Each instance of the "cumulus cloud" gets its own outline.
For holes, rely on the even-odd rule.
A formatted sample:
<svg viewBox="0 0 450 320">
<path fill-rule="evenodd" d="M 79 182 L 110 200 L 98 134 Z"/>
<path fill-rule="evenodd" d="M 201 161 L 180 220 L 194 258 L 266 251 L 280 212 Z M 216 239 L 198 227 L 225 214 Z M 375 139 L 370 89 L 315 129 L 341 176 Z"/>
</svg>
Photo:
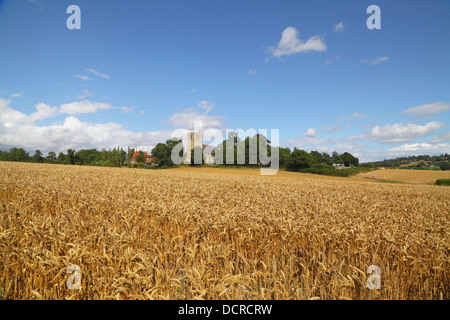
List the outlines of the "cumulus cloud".
<svg viewBox="0 0 450 320">
<path fill-rule="evenodd" d="M 42 120 L 56 116 L 58 113 L 58 107 L 55 106 L 53 107 L 50 106 L 41 102 L 36 105 L 36 111 L 30 115 L 32 123 L 33 122 L 38 120 Z"/>
<path fill-rule="evenodd" d="M 61 105 L 59 109 L 60 113 L 67 114 L 76 115 L 74 114 L 94 113 L 98 111 L 99 110 L 106 110 L 114 108 L 113 106 L 107 103 L 97 102 L 92 102 L 88 100 L 82 100 L 84 101 L 70 103 Z"/>
<path fill-rule="evenodd" d="M 100 73 L 100 72 L 94 69 L 86 68 L 85 70 L 93 74 L 101 77 L 105 79 L 110 79 L 110 76 L 107 74 Z"/>
<path fill-rule="evenodd" d="M 387 125 L 383 127 L 377 126 L 373 127 L 369 133 L 368 138 L 374 141 L 379 142 L 384 144 L 401 143 L 409 142 L 417 138 L 424 137 L 433 131 L 437 130 L 445 126 L 445 124 L 441 122 L 437 121 L 432 121 L 424 125 L 420 125 L 412 123 L 402 124 L 404 123 L 396 123 L 392 125 Z"/>
<path fill-rule="evenodd" d="M 316 35 L 311 37 L 305 42 L 299 38 L 299 32 L 296 28 L 292 27 L 287 27 L 282 33 L 281 39 L 276 47 L 270 47 L 269 51 L 273 57 L 277 57 L 280 58 L 284 56 L 288 56 L 299 53 L 305 53 L 315 51 L 320 52 L 325 51 L 327 47 L 325 43 L 320 35 Z"/>
<path fill-rule="evenodd" d="M 372 65 L 375 65 L 380 63 L 383 62 L 388 61 L 390 58 L 386 56 L 381 57 L 372 59 L 364 59 L 360 62 L 365 63 Z"/>
<path fill-rule="evenodd" d="M 253 75 L 257 73 L 257 70 L 255 69 L 249 69 L 246 73 L 246 75 Z"/>
<path fill-rule="evenodd" d="M 403 113 L 407 114 L 421 118 L 427 118 L 446 112 L 450 111 L 450 103 L 446 103 L 439 101 L 440 102 L 436 102 L 422 105 L 407 109 Z"/>
<path fill-rule="evenodd" d="M 11 94 L 12 99 L 13 98 L 17 98 L 21 96 L 21 93 L 13 93 L 15 94 Z"/>
<path fill-rule="evenodd" d="M 171 131 L 135 132 L 126 129 L 123 125 L 112 122 L 104 124 L 93 123 L 82 121 L 72 115 L 66 117 L 62 123 L 56 123 L 49 125 L 38 126 L 34 121 L 50 117 L 57 114 L 57 107 L 51 107 L 43 103 L 36 105 L 36 111 L 29 116 L 10 107 L 11 101 L 0 99 L 0 144 L 12 146 L 23 147 L 28 150 L 32 150 L 39 149 L 43 152 L 54 151 L 56 152 L 65 151 L 69 148 L 77 150 L 85 148 L 93 148 L 100 149 L 102 148 L 111 149 L 117 146 L 121 146 L 125 148 L 128 146 L 140 146 L 141 149 L 150 151 L 157 143 L 171 138 Z"/>
<path fill-rule="evenodd" d="M 315 137 L 317 134 L 317 130 L 314 128 L 309 128 L 304 134 L 304 136 L 313 137 Z"/>
<path fill-rule="evenodd" d="M 211 128 L 215 128 L 222 129 L 225 127 L 223 121 L 223 116 L 212 116 L 207 113 L 200 113 L 196 111 L 192 108 L 187 108 L 180 112 L 174 114 L 165 122 L 175 127 L 183 128 L 189 130 L 194 130 L 194 121 L 201 121 L 203 129 Z"/>
<path fill-rule="evenodd" d="M 345 23 L 341 22 L 337 24 L 333 27 L 333 32 L 338 33 L 343 33 L 344 31 L 344 24 Z"/>
<path fill-rule="evenodd" d="M 391 151 L 407 151 L 426 152 L 424 153 L 431 152 L 437 150 L 450 150 L 450 144 L 444 143 L 446 144 L 440 144 L 420 143 L 414 143 L 412 144 L 404 144 L 398 147 L 395 147 L 388 150 Z"/>
</svg>

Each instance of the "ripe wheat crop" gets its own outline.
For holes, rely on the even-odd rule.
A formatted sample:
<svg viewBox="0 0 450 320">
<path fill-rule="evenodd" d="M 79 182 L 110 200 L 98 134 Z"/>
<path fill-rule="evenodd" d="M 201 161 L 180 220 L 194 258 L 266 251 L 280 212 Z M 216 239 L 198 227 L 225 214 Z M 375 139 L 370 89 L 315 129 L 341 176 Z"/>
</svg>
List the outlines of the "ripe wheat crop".
<svg viewBox="0 0 450 320">
<path fill-rule="evenodd" d="M 0 167 L 0 293 L 1 299 L 450 299 L 449 253 L 450 249 L 449 235 L 450 189 L 431 185 L 385 184 L 347 180 L 308 179 L 308 175 L 293 177 L 220 174 L 175 170 L 148 170 L 50 165 L 1 162 Z M 371 265 L 380 266 L 381 288 L 367 289 L 367 268 Z M 80 289 L 69 289 L 67 268 L 72 265 L 80 266 Z"/>
</svg>

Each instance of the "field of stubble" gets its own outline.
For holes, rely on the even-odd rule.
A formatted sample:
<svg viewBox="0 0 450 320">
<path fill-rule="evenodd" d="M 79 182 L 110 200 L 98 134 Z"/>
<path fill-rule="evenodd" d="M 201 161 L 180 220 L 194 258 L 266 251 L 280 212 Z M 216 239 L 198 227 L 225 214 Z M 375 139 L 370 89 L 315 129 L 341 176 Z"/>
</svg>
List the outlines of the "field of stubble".
<svg viewBox="0 0 450 320">
<path fill-rule="evenodd" d="M 309 174 L 285 177 L 175 170 L 146 170 L 0 162 L 0 298 L 6 299 L 450 299 L 450 188 L 429 185 L 386 184 L 345 179 L 309 178 Z M 382 288 L 370 290 L 365 287 L 370 276 L 366 271 L 370 265 L 380 266 Z M 66 282 L 72 275 L 66 271 L 70 265 L 79 265 L 81 290 L 69 289 Z"/>
</svg>

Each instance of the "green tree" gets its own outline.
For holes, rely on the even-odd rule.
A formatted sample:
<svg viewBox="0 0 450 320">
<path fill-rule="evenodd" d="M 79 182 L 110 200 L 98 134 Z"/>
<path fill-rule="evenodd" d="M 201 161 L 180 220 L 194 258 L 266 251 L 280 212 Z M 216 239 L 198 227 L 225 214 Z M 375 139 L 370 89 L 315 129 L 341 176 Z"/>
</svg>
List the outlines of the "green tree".
<svg viewBox="0 0 450 320">
<path fill-rule="evenodd" d="M 66 155 L 62 152 L 61 151 L 58 155 L 58 157 L 56 163 L 61 164 L 69 164 L 69 162 L 67 156 L 68 155 Z"/>
<path fill-rule="evenodd" d="M 131 166 L 131 162 L 132 156 L 134 152 L 134 149 L 132 149 L 128 146 L 126 158 L 126 162 L 128 166 Z"/>
<path fill-rule="evenodd" d="M 450 162 L 444 162 L 440 164 L 439 165 L 440 169 L 443 170 L 450 170 Z"/>
<path fill-rule="evenodd" d="M 347 152 L 344 152 L 340 157 L 342 162 L 346 167 L 350 167 L 351 165 L 356 166 L 358 166 L 359 162 L 359 160 L 351 154 Z"/>
<path fill-rule="evenodd" d="M 43 163 L 44 161 L 44 156 L 43 158 L 42 153 L 38 148 L 36 151 L 35 149 L 35 154 L 33 156 L 33 162 L 39 163 Z"/>
<path fill-rule="evenodd" d="M 173 148 L 177 144 L 171 143 L 174 141 L 168 140 L 167 139 L 166 144 L 162 143 L 158 143 L 152 150 L 151 152 L 154 158 L 156 163 L 160 166 L 162 166 L 169 167 L 174 165 L 174 164 L 171 158 L 171 153 Z"/>
<path fill-rule="evenodd" d="M 304 150 L 299 150 L 301 149 L 294 148 L 293 152 L 291 153 L 289 161 L 287 167 L 290 170 L 299 171 L 297 170 L 305 169 L 310 167 L 314 164 L 314 160 L 312 156 Z"/>
<path fill-rule="evenodd" d="M 30 160 L 30 157 L 28 153 L 22 148 L 17 148 L 13 147 L 15 148 L 11 148 L 9 154 L 9 161 L 26 162 Z"/>
<path fill-rule="evenodd" d="M 334 151 L 332 154 L 332 158 L 333 164 L 341 164 L 342 162 L 341 157 L 338 152 Z"/>
<path fill-rule="evenodd" d="M 316 151 L 311 151 L 310 153 L 314 160 L 314 164 L 322 164 L 323 160 L 322 154 L 320 152 Z"/>
<path fill-rule="evenodd" d="M 333 164 L 333 160 L 331 156 L 329 156 L 331 155 L 325 152 L 323 152 L 322 155 L 322 159 L 323 163 L 327 165 L 331 165 Z"/>
<path fill-rule="evenodd" d="M 145 157 L 144 152 L 140 151 L 139 153 L 140 154 L 136 156 L 135 161 L 138 162 L 143 162 L 145 165 Z"/>
<path fill-rule="evenodd" d="M 50 163 L 55 163 L 57 159 L 55 152 L 51 151 L 50 151 L 45 159 L 45 162 Z"/>
<path fill-rule="evenodd" d="M 71 149 L 68 149 L 67 152 L 67 157 L 69 164 L 75 164 L 75 150 Z"/>
</svg>

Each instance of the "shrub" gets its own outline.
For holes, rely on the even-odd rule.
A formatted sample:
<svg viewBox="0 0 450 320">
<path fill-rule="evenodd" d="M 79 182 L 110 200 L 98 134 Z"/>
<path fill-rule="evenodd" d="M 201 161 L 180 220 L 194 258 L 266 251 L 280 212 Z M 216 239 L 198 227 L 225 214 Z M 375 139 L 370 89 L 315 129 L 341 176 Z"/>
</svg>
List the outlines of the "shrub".
<svg viewBox="0 0 450 320">
<path fill-rule="evenodd" d="M 450 185 L 450 179 L 439 179 L 437 180 L 436 181 L 436 185 L 448 185 L 446 186 Z"/>
<path fill-rule="evenodd" d="M 113 164 L 109 161 L 105 161 L 104 163 L 103 161 L 103 166 L 106 167 L 113 167 Z"/>
<path fill-rule="evenodd" d="M 138 168 L 144 168 L 145 167 L 145 163 L 143 162 L 138 162 L 137 165 Z"/>
</svg>

